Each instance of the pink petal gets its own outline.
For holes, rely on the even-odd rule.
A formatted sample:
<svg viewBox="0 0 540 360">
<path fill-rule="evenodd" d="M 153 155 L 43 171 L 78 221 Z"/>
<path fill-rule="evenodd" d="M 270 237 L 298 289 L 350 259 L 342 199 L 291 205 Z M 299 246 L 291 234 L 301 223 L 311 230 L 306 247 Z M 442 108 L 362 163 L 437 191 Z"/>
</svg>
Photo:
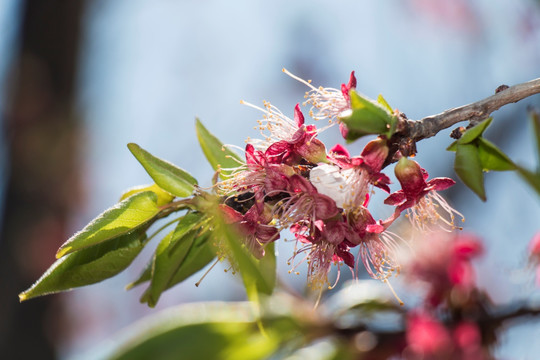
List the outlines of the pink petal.
<svg viewBox="0 0 540 360">
<path fill-rule="evenodd" d="M 351 268 L 354 268 L 355 264 L 355 259 L 353 255 L 348 251 L 342 250 L 338 248 L 337 250 L 336 248 L 336 254 L 345 264 Z"/>
<path fill-rule="evenodd" d="M 344 139 L 346 139 L 348 134 L 349 130 L 344 123 L 340 122 L 339 125 L 339 129 L 341 134 Z"/>
<path fill-rule="evenodd" d="M 389 149 L 387 145 L 385 140 L 381 138 L 376 138 L 368 143 L 364 148 L 361 155 L 364 160 L 364 164 L 373 172 L 378 172 L 381 170 L 382 166 L 388 155 Z"/>
<path fill-rule="evenodd" d="M 289 182 L 287 176 L 283 174 L 276 168 L 280 165 L 271 165 L 266 168 L 266 175 L 264 183 L 265 189 L 267 194 L 274 195 L 279 192 L 284 191 L 288 188 Z"/>
<path fill-rule="evenodd" d="M 355 76 L 355 72 L 353 70 L 350 75 L 349 83 L 348 83 L 347 87 L 350 89 L 358 87 L 357 86 L 357 80 Z"/>
<path fill-rule="evenodd" d="M 372 233 L 378 234 L 383 232 L 385 229 L 382 225 L 378 224 L 370 224 L 366 226 L 366 231 Z"/>
<path fill-rule="evenodd" d="M 429 176 L 428 172 L 423 168 L 420 168 L 423 175 L 424 180 L 427 180 Z"/>
<path fill-rule="evenodd" d="M 416 199 L 409 199 L 403 203 L 399 205 L 398 205 L 397 209 L 400 213 L 401 212 L 416 205 Z"/>
<path fill-rule="evenodd" d="M 461 322 L 454 330 L 453 336 L 458 347 L 466 351 L 474 350 L 481 346 L 481 335 L 477 325 L 471 322 Z"/>
<path fill-rule="evenodd" d="M 300 127 L 304 124 L 304 116 L 301 111 L 299 105 L 300 104 L 296 104 L 294 111 L 294 118 L 299 128 Z"/>
<path fill-rule="evenodd" d="M 299 146 L 297 145 L 295 149 L 295 153 L 299 155 L 311 163 L 316 163 L 323 162 L 327 159 L 326 153 L 326 149 L 324 143 L 317 139 L 313 139 L 302 144 Z"/>
<path fill-rule="evenodd" d="M 230 224 L 242 221 L 243 219 L 243 215 L 239 212 L 228 206 L 224 204 L 220 204 L 219 207 L 223 215 L 225 223 Z"/>
<path fill-rule="evenodd" d="M 398 191 L 391 194 L 384 200 L 384 204 L 391 205 L 393 206 L 398 205 L 402 203 L 406 200 L 406 197 L 402 189 Z"/>
<path fill-rule="evenodd" d="M 469 261 L 463 260 L 455 259 L 447 266 L 447 274 L 449 279 L 453 284 L 468 287 L 473 285 L 475 281 L 474 271 Z"/>
<path fill-rule="evenodd" d="M 413 351 L 420 353 L 425 356 L 441 354 L 451 346 L 451 340 L 449 334 L 443 325 L 430 315 L 422 313 L 413 314 L 409 316 L 406 335 L 407 341 Z"/>
<path fill-rule="evenodd" d="M 292 150 L 292 145 L 286 141 L 282 140 L 272 144 L 268 148 L 265 152 L 265 155 L 269 162 L 273 164 L 278 164 L 283 163 L 288 156 Z"/>
<path fill-rule="evenodd" d="M 298 233 L 305 232 L 309 229 L 308 228 L 305 224 L 298 223 L 294 223 L 296 224 L 291 225 L 289 229 L 292 233 Z"/>
<path fill-rule="evenodd" d="M 326 225 L 324 232 L 327 241 L 332 244 L 337 245 L 341 243 L 344 239 L 346 234 L 350 230 L 348 225 L 342 221 L 328 221 Z"/>
<path fill-rule="evenodd" d="M 349 93 L 350 89 L 347 85 L 343 84 L 341 86 L 341 90 L 342 94 L 346 101 L 350 101 L 350 97 Z"/>
<path fill-rule="evenodd" d="M 477 256 L 483 253 L 483 247 L 476 237 L 468 235 L 461 235 L 455 240 L 453 250 L 454 254 L 460 258 L 469 259 L 473 257 Z"/>
<path fill-rule="evenodd" d="M 442 177 L 437 177 L 439 178 L 434 178 L 428 181 L 427 183 L 427 187 L 431 188 L 432 190 L 439 191 L 445 190 L 454 185 L 455 181 L 450 178 Z"/>
<path fill-rule="evenodd" d="M 306 179 L 301 176 L 297 175 L 294 175 L 289 178 L 291 191 L 297 193 L 317 194 L 317 191 L 315 187 Z"/>
<path fill-rule="evenodd" d="M 538 231 L 534 236 L 530 243 L 529 244 L 529 251 L 531 255 L 540 255 L 540 231 Z"/>
<path fill-rule="evenodd" d="M 336 144 L 335 146 L 331 148 L 329 152 L 332 154 L 339 156 L 344 156 L 342 157 L 350 158 L 350 155 L 348 151 L 344 146 L 340 144 Z"/>
<path fill-rule="evenodd" d="M 307 142 L 309 138 L 305 128 L 306 127 L 302 126 L 293 134 L 290 140 L 288 140 L 288 144 L 294 145 L 303 143 Z"/>
<path fill-rule="evenodd" d="M 315 217 L 318 219 L 327 219 L 333 217 L 338 214 L 339 211 L 336 205 L 334 200 L 327 196 L 321 194 L 317 194 L 314 198 L 314 205 Z"/>
<path fill-rule="evenodd" d="M 265 166 L 266 164 L 266 160 L 263 153 L 260 151 L 255 150 L 252 144 L 247 144 L 245 149 L 246 163 L 249 165 L 260 165 Z"/>
<path fill-rule="evenodd" d="M 279 231 L 274 227 L 267 225 L 261 225 L 257 227 L 256 234 L 257 239 L 264 243 L 266 242 L 273 241 L 279 239 Z"/>
</svg>

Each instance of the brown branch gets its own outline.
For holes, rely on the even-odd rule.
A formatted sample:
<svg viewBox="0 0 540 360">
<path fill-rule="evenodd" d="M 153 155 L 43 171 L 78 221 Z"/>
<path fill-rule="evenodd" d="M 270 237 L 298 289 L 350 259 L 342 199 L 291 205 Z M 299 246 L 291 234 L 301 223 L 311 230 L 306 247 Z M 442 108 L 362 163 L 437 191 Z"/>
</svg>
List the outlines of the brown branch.
<svg viewBox="0 0 540 360">
<path fill-rule="evenodd" d="M 496 94 L 482 100 L 470 104 L 447 110 L 439 114 L 426 117 L 418 121 L 408 120 L 405 132 L 408 138 L 417 141 L 434 136 L 440 131 L 463 121 L 477 122 L 486 119 L 490 114 L 506 104 L 517 102 L 532 95 L 540 93 L 540 78 L 510 87 L 502 86 L 498 88 Z"/>
</svg>

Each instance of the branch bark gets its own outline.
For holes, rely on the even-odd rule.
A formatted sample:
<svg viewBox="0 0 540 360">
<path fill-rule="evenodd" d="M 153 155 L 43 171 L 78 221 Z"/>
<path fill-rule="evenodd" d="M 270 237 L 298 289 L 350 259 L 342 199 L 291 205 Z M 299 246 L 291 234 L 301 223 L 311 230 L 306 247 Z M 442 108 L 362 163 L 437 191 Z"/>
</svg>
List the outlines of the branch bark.
<svg viewBox="0 0 540 360">
<path fill-rule="evenodd" d="M 447 110 L 439 114 L 429 116 L 417 121 L 407 119 L 406 134 L 408 138 L 417 141 L 434 136 L 442 130 L 450 127 L 460 122 L 465 121 L 475 122 L 486 119 L 491 113 L 508 104 L 517 102 L 532 95 L 540 93 L 540 78 L 533 80 L 504 89 L 491 96 L 477 102 Z"/>
</svg>

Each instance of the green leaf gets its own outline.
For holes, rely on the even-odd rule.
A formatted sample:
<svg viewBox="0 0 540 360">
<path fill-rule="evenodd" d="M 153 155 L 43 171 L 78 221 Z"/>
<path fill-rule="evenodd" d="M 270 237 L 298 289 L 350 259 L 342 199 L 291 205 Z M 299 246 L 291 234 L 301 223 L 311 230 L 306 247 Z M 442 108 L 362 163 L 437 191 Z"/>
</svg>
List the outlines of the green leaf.
<svg viewBox="0 0 540 360">
<path fill-rule="evenodd" d="M 154 156 L 134 143 L 128 144 L 128 148 L 158 186 L 172 194 L 179 197 L 188 197 L 193 193 L 197 180 L 184 170 L 168 162 Z"/>
<path fill-rule="evenodd" d="M 130 290 L 135 287 L 151 280 L 151 276 L 152 270 L 153 258 L 152 260 L 148 262 L 144 269 L 141 273 L 137 279 L 127 285 L 126 284 L 125 290 Z"/>
<path fill-rule="evenodd" d="M 220 177 L 225 180 L 231 176 L 231 171 L 225 169 L 230 169 L 237 168 L 243 161 L 238 155 L 226 147 L 212 134 L 206 129 L 199 119 L 196 119 L 196 130 L 198 139 L 201 147 L 207 159 L 215 171 L 220 171 Z"/>
<path fill-rule="evenodd" d="M 69 253 L 98 244 L 124 234 L 146 224 L 150 224 L 156 217 L 160 210 L 157 204 L 157 195 L 151 191 L 147 191 L 135 194 L 102 213 L 79 232 L 75 234 L 62 245 L 58 251 L 56 256 L 59 258 Z"/>
<path fill-rule="evenodd" d="M 266 245 L 265 249 L 265 253 L 264 257 L 259 260 L 256 260 L 263 276 L 267 281 L 272 291 L 275 287 L 276 281 L 276 262 L 275 241 Z"/>
<path fill-rule="evenodd" d="M 501 151 L 498 147 L 483 137 L 477 138 L 478 152 L 482 167 L 484 171 L 492 170 L 497 171 L 502 171 L 515 170 L 516 166 L 508 156 Z"/>
<path fill-rule="evenodd" d="M 536 191 L 539 196 L 540 194 L 540 171 L 539 173 L 535 173 L 524 168 L 520 166 L 517 166 L 517 170 L 521 177 Z"/>
<path fill-rule="evenodd" d="M 458 143 L 456 142 L 458 141 L 454 141 L 453 143 L 449 145 L 446 149 L 448 151 L 456 152 Z"/>
<path fill-rule="evenodd" d="M 183 280 L 204 267 L 215 257 L 215 252 L 207 242 L 205 237 L 195 239 L 194 244 L 186 256 L 182 265 L 175 275 L 174 279 L 169 287 Z M 151 280 L 152 276 L 152 271 L 154 262 L 154 258 L 145 266 L 145 267 L 137 279 L 126 286 L 126 290 L 130 290 L 134 287 Z M 167 247 L 168 252 L 171 253 L 179 243 L 176 233 L 175 237 L 171 232 L 171 238 L 168 239 L 169 243 Z M 192 218 L 191 216 L 187 219 L 196 220 L 196 216 Z M 191 230 L 191 228 L 184 228 L 187 230 Z M 196 215 L 200 213 L 192 213 Z M 166 241 L 164 238 L 162 242 Z"/>
<path fill-rule="evenodd" d="M 207 220 L 202 213 L 198 212 L 190 212 L 183 216 L 180 220 L 175 229 L 173 235 L 169 244 L 167 248 L 169 254 L 167 255 L 172 256 L 173 251 L 176 251 L 176 247 L 179 246 L 184 235 L 196 228 L 200 228 L 201 224 Z"/>
<path fill-rule="evenodd" d="M 108 359 L 115 360 L 144 360 L 149 359 L 172 360 L 180 359 L 185 360 L 213 359 L 220 360 L 255 360 L 268 358 L 278 347 L 280 339 L 279 334 L 273 334 L 266 336 L 258 331 L 248 303 L 232 303 L 202 304 L 183 305 L 176 309 L 168 310 L 156 317 L 145 319 L 130 330 L 129 334 L 121 341 L 115 340 L 115 344 L 121 343 L 120 348 Z"/>
<path fill-rule="evenodd" d="M 537 159 L 538 163 L 537 168 L 537 172 L 540 173 L 540 114 L 535 110 L 531 110 L 529 113 L 530 116 L 531 126 L 533 130 L 535 137 L 537 153 Z"/>
<path fill-rule="evenodd" d="M 21 301 L 40 296 L 65 291 L 73 288 L 96 283 L 113 276 L 121 272 L 128 266 L 144 247 L 145 233 L 141 229 L 127 234 L 123 235 L 111 240 L 67 255 L 58 260 L 44 273 L 40 279 L 27 290 L 19 295 Z"/>
<path fill-rule="evenodd" d="M 216 250 L 212 242 L 211 234 L 207 233 L 199 236 L 196 238 L 184 259 L 180 267 L 168 285 L 169 288 L 181 282 L 202 269 L 215 259 L 216 255 Z M 196 286 L 198 286 L 197 282 Z"/>
<path fill-rule="evenodd" d="M 393 114 L 394 110 L 392 108 L 388 103 L 384 97 L 383 98 L 382 94 L 379 94 L 377 99 L 377 103 L 381 105 L 389 114 Z"/>
<path fill-rule="evenodd" d="M 169 288 L 172 279 L 183 263 L 194 242 L 196 236 L 200 233 L 200 229 L 196 229 L 203 215 L 199 213 L 187 213 L 179 222 L 175 230 L 165 237 L 160 243 L 155 251 L 152 270 L 151 282 L 147 299 L 149 306 L 154 307 L 159 299 L 162 292 Z"/>
<path fill-rule="evenodd" d="M 157 196 L 157 206 L 161 206 L 165 205 L 169 203 L 174 199 L 174 195 L 172 195 L 168 192 L 162 189 L 156 184 L 146 185 L 134 187 L 127 190 L 121 195 L 120 201 L 124 200 L 129 197 L 133 195 L 141 192 L 150 191 L 154 192 Z"/>
<path fill-rule="evenodd" d="M 172 253 L 170 253 L 170 245 L 173 238 L 173 233 L 169 234 L 162 242 L 156 251 L 153 262 L 148 271 L 145 270 L 137 281 L 129 285 L 130 288 L 143 282 L 149 280 L 153 281 L 140 299 L 141 303 L 147 303 L 151 307 L 155 306 L 162 292 L 183 281 L 203 268 L 211 262 L 216 257 L 216 252 L 210 240 L 210 234 L 206 233 L 195 237 L 197 231 L 192 231 L 185 236 L 179 243 L 180 246 L 176 246 Z"/>
<path fill-rule="evenodd" d="M 360 95 L 351 89 L 350 93 L 352 113 L 347 116 L 339 118 L 347 127 L 349 131 L 347 136 L 347 140 L 353 140 L 359 137 L 370 134 L 382 134 L 390 137 L 395 129 L 396 122 L 396 118 L 384 108 L 380 105 Z"/>
<path fill-rule="evenodd" d="M 237 264 L 245 286 L 247 294 L 250 300 L 257 301 L 259 293 L 270 295 L 273 291 L 275 283 L 275 273 L 269 277 L 270 272 L 275 270 L 275 263 L 273 268 L 272 263 L 276 259 L 269 258 L 264 261 L 256 259 L 241 243 L 242 236 L 235 231 L 232 226 L 226 225 L 220 213 L 216 211 L 214 218 L 216 233 L 222 236 L 224 241 L 232 253 L 233 259 Z M 264 255 L 276 256 L 269 251 Z"/>
<path fill-rule="evenodd" d="M 476 139 L 481 136 L 487 127 L 491 124 L 492 120 L 492 118 L 491 117 L 477 124 L 473 127 L 467 130 L 457 141 L 457 143 L 461 145 L 468 144 L 472 142 Z"/>
<path fill-rule="evenodd" d="M 477 147 L 472 144 L 458 144 L 457 147 L 454 165 L 454 169 L 456 173 L 464 183 L 484 201 L 486 200 L 482 167 Z"/>
</svg>

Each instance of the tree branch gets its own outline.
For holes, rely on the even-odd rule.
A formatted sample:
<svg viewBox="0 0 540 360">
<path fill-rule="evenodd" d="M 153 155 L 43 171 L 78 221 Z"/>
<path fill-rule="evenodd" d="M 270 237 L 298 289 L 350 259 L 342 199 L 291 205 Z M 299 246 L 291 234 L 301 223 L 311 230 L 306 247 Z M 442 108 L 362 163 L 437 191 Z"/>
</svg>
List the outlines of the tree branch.
<svg viewBox="0 0 540 360">
<path fill-rule="evenodd" d="M 482 100 L 470 104 L 447 110 L 439 114 L 426 117 L 417 121 L 411 120 L 407 120 L 406 132 L 409 138 L 416 141 L 434 136 L 440 131 L 450 127 L 457 123 L 464 121 L 469 121 L 474 122 L 486 119 L 490 114 L 506 104 L 517 102 L 532 95 L 540 93 L 540 78 L 534 80 L 506 88 L 500 86 L 496 94 Z"/>
</svg>

